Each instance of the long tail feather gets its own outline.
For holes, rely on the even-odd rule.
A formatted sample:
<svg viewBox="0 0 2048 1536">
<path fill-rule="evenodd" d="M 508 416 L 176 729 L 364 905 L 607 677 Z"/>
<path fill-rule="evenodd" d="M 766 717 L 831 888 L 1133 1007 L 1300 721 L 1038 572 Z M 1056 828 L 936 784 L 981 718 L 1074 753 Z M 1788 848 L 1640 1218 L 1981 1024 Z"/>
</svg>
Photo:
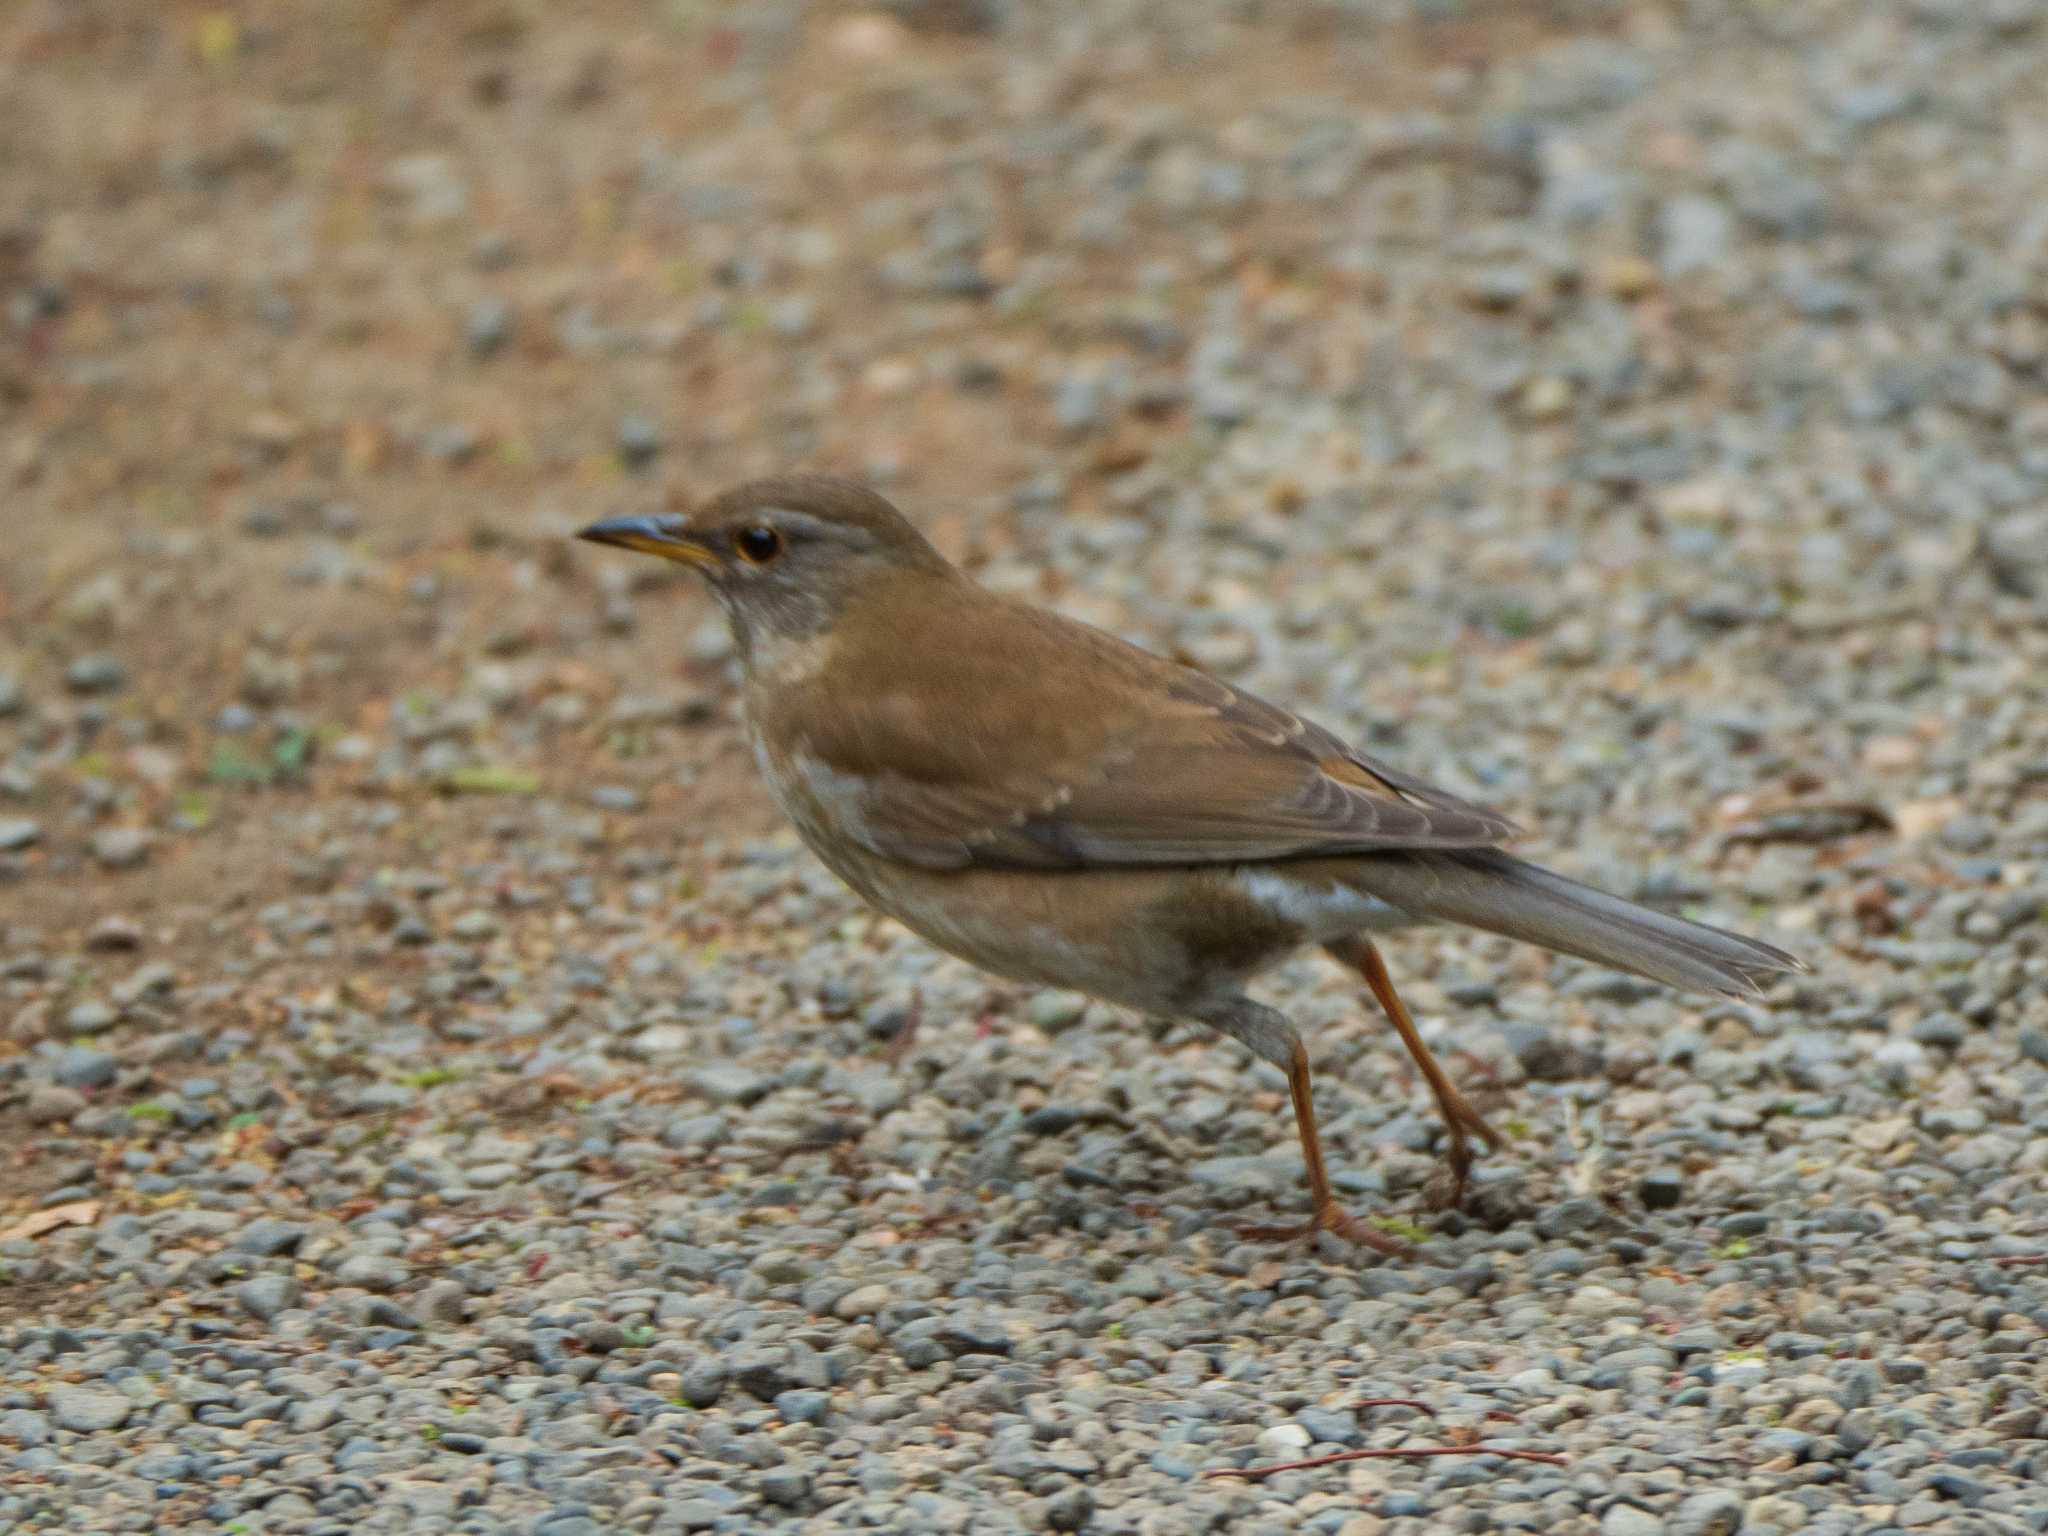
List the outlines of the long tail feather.
<svg viewBox="0 0 2048 1536">
<path fill-rule="evenodd" d="M 1350 881 L 1367 893 L 1417 915 L 1466 925 L 1686 989 L 1737 996 L 1755 996 L 1778 975 L 1808 969 L 1799 959 L 1762 942 L 1639 906 L 1495 850 L 1380 853 L 1359 858 Z"/>
</svg>

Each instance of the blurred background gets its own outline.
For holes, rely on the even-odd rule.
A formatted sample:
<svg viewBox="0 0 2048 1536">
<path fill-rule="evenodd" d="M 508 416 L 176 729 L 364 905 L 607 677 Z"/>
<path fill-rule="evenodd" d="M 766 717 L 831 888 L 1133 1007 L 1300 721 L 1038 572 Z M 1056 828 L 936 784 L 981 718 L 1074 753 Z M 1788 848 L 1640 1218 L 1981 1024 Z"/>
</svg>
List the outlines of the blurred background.
<svg viewBox="0 0 2048 1536">
<path fill-rule="evenodd" d="M 2024 4 L 1243 3 L 1024 5 L 958 0 L 859 7 L 676 0 L 563 7 L 508 0 L 233 6 L 22 0 L 0 17 L 4 463 L 5 784 L 12 870 L 93 872 L 160 834 L 164 865 L 251 810 L 250 782 L 410 787 L 492 767 L 575 798 L 597 780 L 661 785 L 730 745 L 723 730 L 663 737 L 653 762 L 619 761 L 605 697 L 615 677 L 721 717 L 718 636 L 695 592 L 560 541 L 595 515 L 689 501 L 745 474 L 813 464 L 874 479 L 985 576 L 1332 712 L 1342 726 L 1494 796 L 1551 795 L 1537 822 L 1628 795 L 1653 834 L 1691 827 L 1723 791 L 1837 789 L 1871 771 L 1916 803 L 1954 800 L 2042 673 L 1955 653 L 1959 630 L 2038 618 L 2048 552 L 2043 280 L 2048 244 L 2039 8 Z M 1968 661 L 1993 670 L 1981 711 L 1937 679 Z"/>
<path fill-rule="evenodd" d="M 1750 1530 L 1882 1530 L 1954 1448 L 2003 1446 L 2039 1421 L 2040 1272 L 1960 1266 L 2041 1243 L 2048 1010 L 2048 9 L 2036 0 L 578 0 L 6 0 L 0 26 L 0 1225 L 69 1210 L 45 1236 L 0 1235 L 0 1313 L 13 1322 L 287 1332 L 397 1349 L 379 1302 L 446 1324 L 589 1304 L 594 1352 L 694 1338 L 697 1406 L 818 1386 L 725 1356 L 788 1345 L 763 1296 L 820 1317 L 812 1361 L 843 1347 L 879 1402 L 925 1402 L 936 1378 L 867 1343 L 875 1282 L 943 1312 L 968 1295 L 919 1277 L 1058 1261 L 1074 1331 L 1016 1301 L 1013 1365 L 1160 1382 L 1154 1415 L 1213 1385 L 1206 1435 L 1247 1454 L 1275 1386 L 1336 1403 L 1369 1358 L 1482 1393 L 1525 1366 L 1581 1386 L 1595 1339 L 1714 1323 L 1713 1341 L 1608 1372 L 1598 1410 L 1541 1419 L 1558 1436 L 1799 1462 L 1849 1406 L 1899 1402 L 1870 1480 L 1741 1474 Z M 1544 862 L 1756 932 L 1815 964 L 1763 1007 L 1707 1007 L 1472 934 L 1395 940 L 1393 971 L 1439 1049 L 1518 1139 L 1484 1186 L 1501 1239 L 1447 1217 L 1408 1298 L 1282 1256 L 1232 1257 L 1208 1221 L 1299 1188 L 1283 1093 L 1192 1031 L 1149 1035 L 1065 998 L 1014 999 L 862 914 L 780 830 L 736 732 L 724 629 L 695 585 L 565 537 L 592 518 L 689 504 L 740 477 L 802 465 L 866 476 L 985 580 L 1178 653 L 1522 820 Z M 1346 984 L 1306 959 L 1274 983 L 1314 1042 L 1335 1166 L 1368 1208 L 1412 1212 L 1433 1135 L 1399 1050 Z M 1039 1466 L 974 1506 L 1078 1530 L 1099 1497 L 1154 1533 L 1267 1496 L 1183 1480 L 1221 1451 L 1141 1445 L 1080 1398 L 1045 1409 L 1120 1471 L 1107 1482 Z M 470 1477 L 415 1431 L 458 1433 L 438 1343 L 405 1356 L 435 1388 L 348 1419 L 406 1476 Z M 1541 1512 L 1501 1527 L 1586 1532 L 1649 1459 L 1484 1492 Z M 258 1506 L 155 1466 L 109 1530 Z M 860 1493 L 893 1530 L 901 1507 L 828 1457 L 715 1518 Z M 944 1409 L 947 1489 L 983 1476 L 990 1407 L 964 1366 Z M 1261 1348 L 1309 1351 L 1214 1379 L 1172 1374 L 1265 1307 Z M 755 1469 L 826 1443 L 808 1402 L 739 1429 Z M 634 1380 L 589 1413 L 652 1444 L 676 1387 Z M 487 1495 L 523 1521 L 555 1508 L 504 1456 Z M 879 1063 L 916 983 L 928 1022 L 908 1066 Z M 605 1510 L 628 1473 L 538 1459 Z M 2022 1509 L 2023 1451 L 1965 1476 Z M 60 1519 L 62 1444 L 20 1443 Z M 449 1529 L 431 1499 L 351 1529 Z M 1807 1412 L 1835 1346 L 1865 1373 Z M 1688 1495 L 1735 1484 L 1711 1458 L 1684 1464 Z M 710 1463 L 699 1494 L 751 1483 Z M 1589 1273 L 1608 1300 L 1565 1310 Z"/>
</svg>

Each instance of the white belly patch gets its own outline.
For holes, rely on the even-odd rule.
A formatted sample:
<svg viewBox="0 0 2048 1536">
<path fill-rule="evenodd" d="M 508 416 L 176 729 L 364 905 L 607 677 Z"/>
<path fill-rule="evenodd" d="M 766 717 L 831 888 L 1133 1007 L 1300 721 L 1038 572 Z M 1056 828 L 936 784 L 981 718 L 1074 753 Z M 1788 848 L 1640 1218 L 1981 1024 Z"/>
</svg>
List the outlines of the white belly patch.
<svg viewBox="0 0 2048 1536">
<path fill-rule="evenodd" d="M 1382 932 L 1415 926 L 1425 921 L 1374 897 L 1334 881 L 1297 879 L 1274 868 L 1241 871 L 1236 878 L 1245 895 L 1278 918 L 1302 928 L 1311 940 L 1319 942 L 1362 931 Z"/>
</svg>

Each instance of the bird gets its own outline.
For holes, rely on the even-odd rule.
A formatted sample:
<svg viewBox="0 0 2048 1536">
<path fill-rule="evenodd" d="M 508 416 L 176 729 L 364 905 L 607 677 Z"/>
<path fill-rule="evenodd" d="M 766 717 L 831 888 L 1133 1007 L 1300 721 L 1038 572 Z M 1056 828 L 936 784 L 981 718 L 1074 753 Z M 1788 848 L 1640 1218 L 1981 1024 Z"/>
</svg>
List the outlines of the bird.
<svg viewBox="0 0 2048 1536">
<path fill-rule="evenodd" d="M 1376 937 L 1429 923 L 1465 925 L 1695 992 L 1751 997 L 1804 963 L 1772 945 L 1615 898 L 1504 851 L 1521 830 L 1506 816 L 1372 757 L 1301 715 L 1094 627 L 984 586 L 946 559 L 885 496 L 850 479 L 788 473 L 735 485 L 691 511 L 617 516 L 581 529 L 579 538 L 682 563 L 703 576 L 731 629 L 747 734 L 765 786 L 807 847 L 862 900 L 940 948 L 995 976 L 1213 1028 L 1284 1074 L 1306 1171 L 1308 1219 L 1243 1229 L 1248 1238 L 1294 1239 L 1325 1233 L 1384 1254 L 1410 1255 L 1409 1245 L 1342 1207 L 1332 1188 L 1312 1100 L 1309 1055 L 1290 1019 L 1246 990 L 1254 977 L 1312 944 L 1363 979 L 1421 1073 L 1444 1123 L 1452 1202 L 1464 1196 L 1476 1139 L 1495 1149 L 1501 1140 L 1437 1062 L 1395 989 Z"/>
</svg>

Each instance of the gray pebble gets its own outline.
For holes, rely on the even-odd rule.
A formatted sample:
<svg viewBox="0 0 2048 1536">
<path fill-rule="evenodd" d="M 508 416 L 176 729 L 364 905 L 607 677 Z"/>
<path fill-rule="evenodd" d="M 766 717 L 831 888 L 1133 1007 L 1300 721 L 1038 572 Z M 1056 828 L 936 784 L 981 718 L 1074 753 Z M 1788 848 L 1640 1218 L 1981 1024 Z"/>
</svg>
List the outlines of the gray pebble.
<svg viewBox="0 0 2048 1536">
<path fill-rule="evenodd" d="M 76 658 L 65 669 L 65 683 L 72 691 L 88 695 L 114 692 L 125 686 L 128 677 L 125 665 L 116 657 L 101 652 Z"/>
<path fill-rule="evenodd" d="M 344 1258 L 334 1272 L 339 1284 L 380 1292 L 394 1291 L 405 1285 L 410 1275 L 410 1269 L 402 1260 L 381 1253 L 357 1253 Z"/>
<path fill-rule="evenodd" d="M 236 1287 L 236 1299 L 250 1315 L 267 1322 L 274 1320 L 280 1313 L 299 1306 L 302 1298 L 302 1289 L 297 1279 L 285 1274 L 265 1274 L 252 1277 Z"/>
<path fill-rule="evenodd" d="M 513 333 L 513 313 L 510 305 L 500 298 L 490 297 L 476 301 L 465 316 L 464 333 L 471 355 L 480 360 L 489 358 L 502 349 Z"/>
<path fill-rule="evenodd" d="M 759 1490 L 763 1499 L 770 1504 L 786 1508 L 795 1508 L 809 1499 L 811 1490 L 810 1478 L 800 1467 L 783 1466 L 771 1469 L 763 1474 L 759 1483 Z"/>
<path fill-rule="evenodd" d="M 274 1257 L 294 1253 L 309 1234 L 309 1228 L 303 1224 L 270 1217 L 259 1217 L 244 1225 L 235 1235 L 232 1245 L 237 1251 L 264 1257 Z"/>
<path fill-rule="evenodd" d="M 58 1428 L 79 1433 L 97 1433 L 117 1429 L 127 1422 L 135 1408 L 134 1402 L 123 1394 L 98 1388 L 79 1386 L 60 1386 L 51 1390 L 47 1401 L 50 1414 Z"/>
<path fill-rule="evenodd" d="M 1724 1489 L 1715 1489 L 1691 1495 L 1682 1501 L 1668 1522 L 1669 1536 L 1733 1536 L 1743 1527 L 1744 1505 L 1739 1495 Z"/>
<path fill-rule="evenodd" d="M 661 451 L 662 439 L 658 425 L 649 418 L 638 415 L 628 415 L 619 421 L 616 437 L 617 449 L 621 460 L 628 468 L 637 470 L 646 468 Z"/>
<path fill-rule="evenodd" d="M 1656 1514 L 1632 1504 L 1618 1502 L 1609 1506 L 1602 1518 L 1600 1526 L 1600 1536 L 1663 1536 L 1667 1529 L 1666 1522 Z"/>
<path fill-rule="evenodd" d="M 75 1089 L 92 1089 L 104 1087 L 114 1080 L 119 1065 L 114 1057 L 90 1047 L 74 1045 L 63 1050 L 58 1056 L 52 1071 L 53 1080 L 60 1086 Z"/>
<path fill-rule="evenodd" d="M 689 1076 L 690 1083 L 698 1091 L 718 1103 L 750 1106 L 767 1097 L 776 1088 L 774 1079 L 731 1063 L 717 1063 L 694 1070 Z"/>
</svg>

